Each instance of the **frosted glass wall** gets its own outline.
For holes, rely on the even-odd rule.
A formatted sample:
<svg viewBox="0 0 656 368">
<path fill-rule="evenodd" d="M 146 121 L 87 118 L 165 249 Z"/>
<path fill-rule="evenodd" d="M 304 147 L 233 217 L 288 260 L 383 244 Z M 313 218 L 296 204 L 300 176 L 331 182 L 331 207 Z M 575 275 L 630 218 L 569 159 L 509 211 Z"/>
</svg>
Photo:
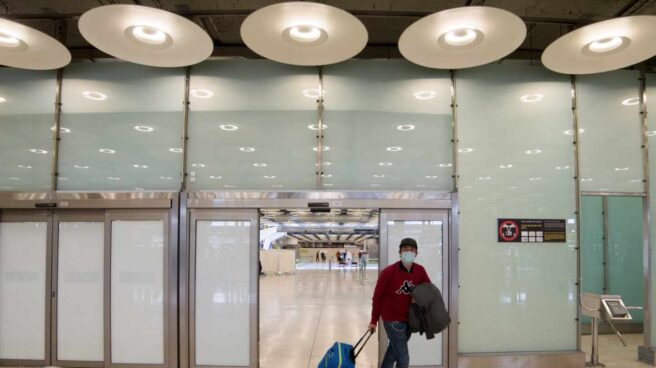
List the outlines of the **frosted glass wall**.
<svg viewBox="0 0 656 368">
<path fill-rule="evenodd" d="M 647 104 L 648 116 L 648 131 L 647 133 L 649 145 L 649 161 L 650 183 L 649 189 L 650 197 L 650 222 L 651 258 L 651 301 L 650 305 L 651 311 L 651 346 L 656 346 L 656 304 L 655 300 L 656 292 L 656 251 L 654 250 L 656 246 L 656 220 L 655 216 L 656 206 L 656 74 L 647 74 L 646 80 L 647 84 Z"/>
<path fill-rule="evenodd" d="M 458 71 L 458 102 L 460 197 L 461 213 L 459 234 L 460 248 L 459 349 L 461 353 L 577 350 L 577 261 L 575 223 L 575 192 L 572 136 L 564 133 L 572 128 L 572 122 L 569 77 L 552 73 L 542 68 L 511 63 Z M 567 243 L 536 244 L 518 243 L 497 243 L 497 218 L 535 218 L 568 220 Z"/>
<path fill-rule="evenodd" d="M 56 72 L 30 71 L 7 68 L 0 68 L 0 191 L 45 191 L 51 189 L 52 141 L 55 112 Z"/>
</svg>

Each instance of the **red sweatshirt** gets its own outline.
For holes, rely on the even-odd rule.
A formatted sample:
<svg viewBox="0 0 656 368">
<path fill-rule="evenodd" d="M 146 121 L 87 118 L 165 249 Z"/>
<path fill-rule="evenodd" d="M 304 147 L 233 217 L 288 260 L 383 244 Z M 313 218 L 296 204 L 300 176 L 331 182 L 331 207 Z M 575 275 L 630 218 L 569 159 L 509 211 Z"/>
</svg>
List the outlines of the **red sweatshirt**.
<svg viewBox="0 0 656 368">
<path fill-rule="evenodd" d="M 384 322 L 396 321 L 407 322 L 409 309 L 412 299 L 411 293 L 415 286 L 431 281 L 425 270 L 421 265 L 414 263 L 409 272 L 399 261 L 387 267 L 380 273 L 373 296 L 371 324 L 376 324 L 381 316 Z"/>
</svg>

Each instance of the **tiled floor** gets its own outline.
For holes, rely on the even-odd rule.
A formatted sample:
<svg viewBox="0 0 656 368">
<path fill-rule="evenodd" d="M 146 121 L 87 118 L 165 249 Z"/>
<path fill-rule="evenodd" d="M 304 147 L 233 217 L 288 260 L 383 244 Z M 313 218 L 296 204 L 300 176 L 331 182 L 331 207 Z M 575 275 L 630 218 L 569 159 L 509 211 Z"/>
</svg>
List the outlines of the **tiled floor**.
<svg viewBox="0 0 656 368">
<path fill-rule="evenodd" d="M 599 347 L 600 363 L 604 364 L 607 368 L 647 368 L 651 366 L 637 360 L 638 352 L 637 354 L 638 346 L 643 345 L 643 335 L 639 334 L 623 335 L 623 336 L 629 346 L 624 347 L 615 335 L 601 335 L 599 338 Z M 582 350 L 586 352 L 586 361 L 590 361 L 591 341 L 591 336 L 582 336 Z"/>
<path fill-rule="evenodd" d="M 363 284 L 358 279 L 358 271 L 354 269 L 312 270 L 300 270 L 293 276 L 278 276 L 262 277 L 260 281 L 260 363 L 262 368 L 315 368 L 327 349 L 336 341 L 355 343 L 367 329 L 370 317 L 371 299 L 378 271 L 374 269 L 367 270 L 367 279 Z M 373 368 L 377 366 L 378 342 L 374 336 L 368 343 L 364 351 L 357 359 L 357 368 Z"/>
</svg>

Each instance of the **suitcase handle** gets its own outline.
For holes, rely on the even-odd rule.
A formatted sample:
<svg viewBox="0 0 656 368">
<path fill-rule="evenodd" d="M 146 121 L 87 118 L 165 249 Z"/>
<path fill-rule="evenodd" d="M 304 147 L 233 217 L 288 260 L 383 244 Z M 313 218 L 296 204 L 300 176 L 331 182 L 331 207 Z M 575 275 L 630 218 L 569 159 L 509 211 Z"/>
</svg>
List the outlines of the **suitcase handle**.
<svg viewBox="0 0 656 368">
<path fill-rule="evenodd" d="M 361 352 L 368 341 L 373 334 L 373 332 L 367 331 L 358 341 L 353 347 L 351 351 L 352 357 L 351 357 L 354 363 L 357 357 Z M 355 351 L 365 337 L 367 337 L 359 348 L 356 353 Z"/>
</svg>

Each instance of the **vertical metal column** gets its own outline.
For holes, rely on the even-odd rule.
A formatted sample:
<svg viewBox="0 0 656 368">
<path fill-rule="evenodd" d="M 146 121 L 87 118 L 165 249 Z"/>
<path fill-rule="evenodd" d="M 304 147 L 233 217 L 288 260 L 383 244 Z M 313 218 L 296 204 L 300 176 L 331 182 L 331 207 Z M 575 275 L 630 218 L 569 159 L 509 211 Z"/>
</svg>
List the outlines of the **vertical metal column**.
<svg viewBox="0 0 656 368">
<path fill-rule="evenodd" d="M 581 208 L 580 169 L 580 164 L 579 160 L 580 154 L 580 148 L 579 141 L 580 137 L 579 130 L 578 107 L 576 77 L 573 75 L 570 76 L 571 88 L 571 94 L 573 126 L 573 135 L 574 139 L 573 143 L 574 153 L 575 206 L 576 226 L 576 255 L 577 259 L 576 264 L 577 269 L 576 276 L 577 314 L 576 313 L 577 335 L 577 350 L 581 350 L 581 307 L 580 303 L 581 287 L 581 252 L 580 235 L 581 227 L 580 222 L 581 218 L 580 214 Z"/>
<path fill-rule="evenodd" d="M 190 103 L 189 94 L 190 96 L 190 84 L 191 66 L 185 67 L 185 80 L 183 108 L 184 116 L 183 127 L 182 150 L 183 148 L 182 163 L 182 176 L 181 191 L 185 191 L 187 187 L 187 175 L 188 177 L 187 168 L 188 146 L 188 139 L 189 141 L 188 132 Z"/>
<path fill-rule="evenodd" d="M 458 138 L 457 121 L 457 107 L 456 82 L 456 73 L 454 70 L 450 70 L 451 88 L 451 103 L 452 125 L 452 140 L 451 138 L 452 146 L 453 174 L 452 173 L 453 181 L 453 191 L 458 193 L 458 182 L 459 178 L 458 171 L 458 161 L 457 157 L 459 142 Z"/>
<path fill-rule="evenodd" d="M 61 138 L 60 136 L 61 120 L 62 94 L 63 68 L 57 69 L 56 86 L 55 109 L 55 117 L 54 115 L 55 122 L 53 136 L 51 175 L 51 181 L 50 190 L 53 195 L 58 189 L 58 175 L 59 145 Z M 56 39 L 65 44 L 66 32 L 66 24 L 64 19 L 62 19 L 57 21 L 56 28 Z"/>
<path fill-rule="evenodd" d="M 609 226 L 608 213 L 609 215 L 608 206 L 608 196 L 604 195 L 602 198 L 602 214 L 603 238 L 602 236 L 603 244 L 603 293 L 608 295 L 609 291 L 609 243 Z"/>
<path fill-rule="evenodd" d="M 324 107 L 323 104 L 324 100 L 323 85 L 323 67 L 318 67 L 319 86 L 318 90 L 319 94 L 317 101 L 318 107 L 318 126 L 316 140 L 317 138 L 317 151 L 316 176 L 316 187 L 318 190 L 322 190 L 323 166 L 323 111 Z"/>
<path fill-rule="evenodd" d="M 460 252 L 458 231 L 459 227 L 459 218 L 460 210 L 458 193 L 452 193 L 452 207 L 450 215 L 450 223 L 449 260 L 448 268 L 449 280 L 449 304 L 448 309 L 452 320 L 451 325 L 447 330 L 448 336 L 448 368 L 458 368 L 458 347 L 459 315 L 458 311 L 459 305 L 458 299 L 459 297 L 459 256 Z"/>
<path fill-rule="evenodd" d="M 652 300 L 653 296 L 651 294 L 653 281 L 651 277 L 652 266 L 651 259 L 652 252 L 651 235 L 651 215 L 650 198 L 651 200 L 650 185 L 649 154 L 649 142 L 647 134 L 648 130 L 648 119 L 646 85 L 645 64 L 643 62 L 640 72 L 640 90 L 639 94 L 640 104 L 640 112 L 642 139 L 643 161 L 643 180 L 645 196 L 643 198 L 643 266 L 644 288 L 644 317 L 643 321 L 644 331 L 644 346 L 649 347 L 654 343 L 651 338 L 651 325 L 653 316 L 651 312 Z"/>
</svg>

